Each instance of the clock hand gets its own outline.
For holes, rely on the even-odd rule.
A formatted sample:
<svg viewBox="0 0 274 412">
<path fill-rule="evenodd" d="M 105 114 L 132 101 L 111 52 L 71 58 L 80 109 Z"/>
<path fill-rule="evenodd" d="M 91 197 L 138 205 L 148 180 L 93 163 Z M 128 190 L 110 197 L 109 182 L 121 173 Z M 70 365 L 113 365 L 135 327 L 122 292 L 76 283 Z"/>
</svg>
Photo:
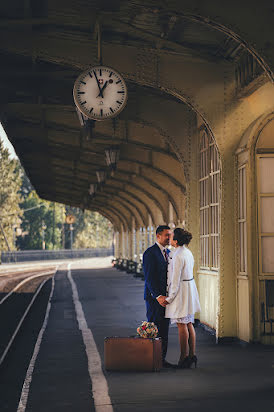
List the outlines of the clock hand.
<svg viewBox="0 0 274 412">
<path fill-rule="evenodd" d="M 98 79 L 95 71 L 93 71 L 94 74 L 96 79 L 99 90 L 99 95 L 97 97 L 101 96 L 103 98 L 102 92 L 99 81 Z"/>
<path fill-rule="evenodd" d="M 105 89 L 109 83 L 107 80 L 101 90 L 101 96 L 101 97 L 105 97 L 103 95 L 104 88 Z M 97 96 L 98 98 L 100 95 L 100 94 Z"/>
</svg>

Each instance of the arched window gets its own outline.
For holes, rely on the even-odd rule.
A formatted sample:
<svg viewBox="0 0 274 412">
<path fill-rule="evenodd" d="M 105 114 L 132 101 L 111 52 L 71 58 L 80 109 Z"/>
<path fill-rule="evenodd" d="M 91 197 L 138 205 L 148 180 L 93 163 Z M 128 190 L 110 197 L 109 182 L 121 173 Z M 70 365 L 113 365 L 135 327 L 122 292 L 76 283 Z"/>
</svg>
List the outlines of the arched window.
<svg viewBox="0 0 274 412">
<path fill-rule="evenodd" d="M 203 127 L 200 131 L 200 171 L 199 178 L 200 200 L 200 265 L 201 269 L 214 270 L 218 270 L 219 266 L 219 226 L 220 180 L 220 167 L 219 154 L 213 140 L 205 128 Z"/>
<path fill-rule="evenodd" d="M 274 205 L 274 120 L 269 121 L 260 133 L 256 146 L 257 174 L 257 190 L 258 220 L 259 272 L 261 315 L 262 315 L 261 332 L 262 335 L 269 340 L 264 341 L 273 345 L 273 341 L 274 332 L 273 328 L 274 316 L 274 256 L 273 252 L 274 246 L 274 215 L 273 213 Z"/>
</svg>

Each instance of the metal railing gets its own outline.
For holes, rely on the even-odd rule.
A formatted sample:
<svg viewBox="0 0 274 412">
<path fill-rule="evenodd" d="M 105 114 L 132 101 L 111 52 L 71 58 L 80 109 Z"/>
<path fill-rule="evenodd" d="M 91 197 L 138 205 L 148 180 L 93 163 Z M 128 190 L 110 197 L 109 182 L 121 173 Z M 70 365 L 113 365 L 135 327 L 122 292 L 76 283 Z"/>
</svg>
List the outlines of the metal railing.
<svg viewBox="0 0 274 412">
<path fill-rule="evenodd" d="M 56 260 L 61 259 L 76 259 L 83 258 L 100 257 L 113 256 L 114 253 L 113 248 L 104 248 L 82 249 L 76 249 L 54 250 L 27 250 L 23 251 L 1 252 L 1 263 L 12 263 L 30 261 Z"/>
</svg>

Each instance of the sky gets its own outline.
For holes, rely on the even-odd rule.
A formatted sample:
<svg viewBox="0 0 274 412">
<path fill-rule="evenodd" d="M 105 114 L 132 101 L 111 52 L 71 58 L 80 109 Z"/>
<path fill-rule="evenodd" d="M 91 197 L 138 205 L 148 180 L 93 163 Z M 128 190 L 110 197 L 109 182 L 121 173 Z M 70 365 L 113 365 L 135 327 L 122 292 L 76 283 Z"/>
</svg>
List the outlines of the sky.
<svg viewBox="0 0 274 412">
<path fill-rule="evenodd" d="M 4 147 L 8 149 L 10 154 L 10 157 L 13 158 L 17 158 L 17 156 L 12 145 L 8 139 L 7 135 L 6 134 L 4 129 L 3 128 L 2 124 L 0 122 L 0 137 L 3 143 Z"/>
</svg>

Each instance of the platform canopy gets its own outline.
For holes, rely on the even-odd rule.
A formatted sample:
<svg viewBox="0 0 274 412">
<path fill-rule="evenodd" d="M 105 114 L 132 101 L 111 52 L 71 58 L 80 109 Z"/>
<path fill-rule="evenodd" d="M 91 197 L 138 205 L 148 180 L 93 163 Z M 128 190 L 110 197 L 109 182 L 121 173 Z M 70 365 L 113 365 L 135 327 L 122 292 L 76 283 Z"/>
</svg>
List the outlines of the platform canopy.
<svg viewBox="0 0 274 412">
<path fill-rule="evenodd" d="M 113 0 L 58 0 L 26 1 L 0 2 L 1 120 L 12 143 L 33 185 L 42 198 L 100 212 L 107 217 L 117 226 L 129 227 L 133 216 L 138 226 L 148 226 L 150 216 L 152 223 L 168 220 L 167 212 L 170 204 L 179 220 L 183 206 L 179 194 L 185 194 L 188 180 L 188 161 L 191 151 L 188 139 L 188 130 L 199 111 L 199 92 L 207 87 L 208 79 L 212 72 L 234 71 L 238 63 L 248 59 L 253 71 L 259 73 L 263 72 L 273 80 L 274 57 L 272 31 L 273 11 L 269 1 L 256 2 L 256 13 L 250 1 L 207 1 Z M 88 130 L 81 130 L 72 94 L 74 82 L 81 72 L 98 63 L 98 35 L 101 35 L 102 63 L 118 70 L 126 80 L 129 94 L 127 106 L 117 118 L 89 125 Z M 174 112 L 179 113 L 183 123 L 172 126 L 182 129 L 182 137 L 186 143 L 183 150 L 177 150 L 168 127 L 164 126 L 163 119 L 171 116 Z M 106 150 L 119 150 L 119 156 L 114 173 L 106 162 Z M 178 62 L 185 68 L 178 75 L 178 88 L 185 93 L 176 92 L 177 80 L 173 78 L 172 64 L 178 69 Z M 98 172 L 103 179 L 103 183 L 98 183 Z"/>
</svg>

